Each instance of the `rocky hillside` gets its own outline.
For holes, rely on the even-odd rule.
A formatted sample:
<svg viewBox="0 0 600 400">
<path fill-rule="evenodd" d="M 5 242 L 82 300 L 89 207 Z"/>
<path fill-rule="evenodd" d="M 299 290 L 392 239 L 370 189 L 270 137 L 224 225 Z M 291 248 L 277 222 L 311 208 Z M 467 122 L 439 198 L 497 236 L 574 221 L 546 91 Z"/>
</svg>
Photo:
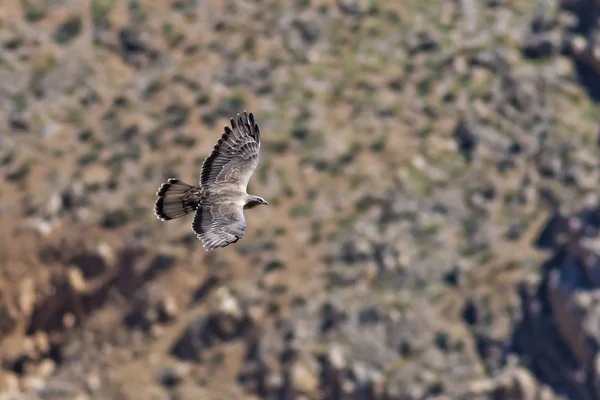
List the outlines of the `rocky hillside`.
<svg viewBox="0 0 600 400">
<path fill-rule="evenodd" d="M 193 400 L 197 399 L 500 400 L 600 400 L 600 160 L 600 91 L 599 2 L 595 0 L 297 0 L 284 2 L 271 0 L 1 0 L 0 15 L 0 399 Z M 248 190 L 267 199 L 270 205 L 247 211 L 247 237 L 227 248 L 207 253 L 190 229 L 191 217 L 162 223 L 152 213 L 156 190 L 169 176 L 197 183 L 201 165 L 231 117 L 245 109 L 254 113 L 261 129 L 262 155 Z"/>
</svg>

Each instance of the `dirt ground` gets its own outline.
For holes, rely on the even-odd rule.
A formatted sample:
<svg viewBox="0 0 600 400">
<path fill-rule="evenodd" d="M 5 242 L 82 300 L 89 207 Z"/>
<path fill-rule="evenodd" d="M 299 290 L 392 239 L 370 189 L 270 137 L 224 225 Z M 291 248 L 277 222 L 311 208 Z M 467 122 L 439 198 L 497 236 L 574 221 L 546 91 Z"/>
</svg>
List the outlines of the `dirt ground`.
<svg viewBox="0 0 600 400">
<path fill-rule="evenodd" d="M 484 400 L 600 399 L 600 292 L 600 161 L 600 49 L 597 44 L 600 4 L 594 0 L 431 0 L 297 0 L 286 2 L 267 0 L 217 1 L 189 0 L 1 0 L 0 13 L 0 399 L 184 400 L 199 399 Z M 253 112 L 261 129 L 261 162 L 249 184 L 249 192 L 268 199 L 269 205 L 246 211 L 247 236 L 227 248 L 206 252 L 191 230 L 191 216 L 162 223 L 152 212 L 158 186 L 170 177 L 197 184 L 201 166 L 230 118 L 245 110 Z"/>
</svg>

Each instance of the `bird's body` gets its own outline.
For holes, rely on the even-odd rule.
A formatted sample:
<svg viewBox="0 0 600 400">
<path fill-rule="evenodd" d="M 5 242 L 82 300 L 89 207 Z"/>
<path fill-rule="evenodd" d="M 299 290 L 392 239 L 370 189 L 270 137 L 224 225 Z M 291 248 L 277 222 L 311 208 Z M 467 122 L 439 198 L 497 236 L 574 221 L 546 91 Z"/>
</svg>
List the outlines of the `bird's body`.
<svg viewBox="0 0 600 400">
<path fill-rule="evenodd" d="M 238 113 L 237 120 L 231 119 L 231 128 L 226 126 L 222 135 L 210 154 L 203 163 L 199 185 L 190 185 L 172 177 L 166 183 L 162 184 L 157 193 L 158 198 L 155 203 L 155 213 L 160 220 L 175 219 L 195 211 L 192 228 L 207 250 L 226 246 L 236 242 L 244 236 L 246 225 L 243 210 L 253 208 L 261 204 L 268 204 L 263 198 L 247 194 L 247 185 L 251 176 L 259 161 L 260 139 L 260 132 L 252 114 L 245 113 L 241 117 Z"/>
</svg>

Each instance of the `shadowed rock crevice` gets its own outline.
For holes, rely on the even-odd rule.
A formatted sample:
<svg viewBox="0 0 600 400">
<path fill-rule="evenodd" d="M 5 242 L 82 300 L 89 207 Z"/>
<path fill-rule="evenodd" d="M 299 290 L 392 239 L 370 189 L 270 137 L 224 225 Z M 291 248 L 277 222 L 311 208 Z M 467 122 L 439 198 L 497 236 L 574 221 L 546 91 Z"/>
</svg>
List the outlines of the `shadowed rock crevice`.
<svg viewBox="0 0 600 400">
<path fill-rule="evenodd" d="M 538 378 L 560 392 L 564 392 L 571 398 L 594 399 L 600 398 L 600 387 L 596 360 L 600 346 L 597 328 L 598 307 L 595 293 L 598 286 L 597 271 L 600 265 L 597 251 L 594 247 L 598 240 L 598 220 L 600 209 L 596 206 L 586 208 L 572 216 L 564 216 L 558 211 L 551 217 L 543 229 L 537 243 L 552 249 L 552 255 L 541 267 L 541 281 L 537 289 L 524 285 L 520 289 L 523 319 L 515 328 L 512 341 L 513 349 Z"/>
</svg>

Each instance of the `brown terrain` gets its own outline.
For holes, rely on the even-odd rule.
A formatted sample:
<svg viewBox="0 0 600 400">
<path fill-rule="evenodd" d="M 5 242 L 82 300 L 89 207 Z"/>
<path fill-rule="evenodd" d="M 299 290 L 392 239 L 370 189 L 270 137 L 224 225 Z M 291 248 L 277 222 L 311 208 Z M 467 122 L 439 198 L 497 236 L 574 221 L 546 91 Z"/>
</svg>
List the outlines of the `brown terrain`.
<svg viewBox="0 0 600 400">
<path fill-rule="evenodd" d="M 196 399 L 358 400 L 485 399 L 503 400 L 600 399 L 600 135 L 600 33 L 598 0 L 426 0 L 0 0 L 0 400 L 39 399 L 191 400 Z M 245 110 L 254 112 L 262 134 L 261 162 L 250 182 L 249 192 L 266 198 L 270 205 L 247 211 L 247 237 L 228 247 L 207 253 L 191 230 L 191 216 L 162 223 L 152 213 L 156 190 L 170 176 L 197 183 L 201 165 L 230 118 Z"/>
</svg>

